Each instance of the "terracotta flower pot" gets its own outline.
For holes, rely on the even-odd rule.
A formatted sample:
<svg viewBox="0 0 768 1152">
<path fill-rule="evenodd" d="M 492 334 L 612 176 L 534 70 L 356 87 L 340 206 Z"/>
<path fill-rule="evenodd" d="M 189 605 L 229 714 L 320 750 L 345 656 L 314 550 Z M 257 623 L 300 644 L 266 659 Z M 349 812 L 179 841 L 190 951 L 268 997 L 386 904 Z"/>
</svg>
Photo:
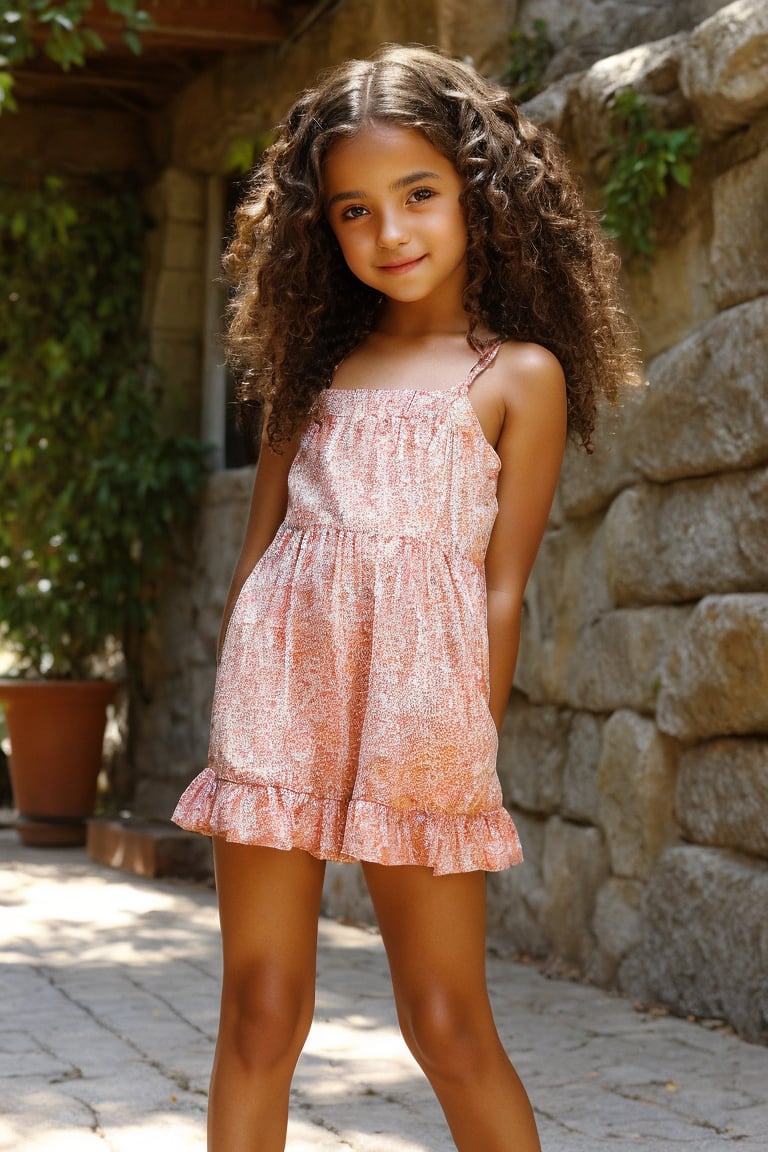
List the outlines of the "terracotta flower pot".
<svg viewBox="0 0 768 1152">
<path fill-rule="evenodd" d="M 105 681 L 34 681 L 0 680 L 0 700 L 5 712 L 11 745 L 10 772 L 15 804 L 18 811 L 17 831 L 23 843 L 29 846 L 60 846 L 85 844 L 86 818 L 93 814 L 102 756 L 107 707 L 116 694 L 117 683 Z"/>
</svg>

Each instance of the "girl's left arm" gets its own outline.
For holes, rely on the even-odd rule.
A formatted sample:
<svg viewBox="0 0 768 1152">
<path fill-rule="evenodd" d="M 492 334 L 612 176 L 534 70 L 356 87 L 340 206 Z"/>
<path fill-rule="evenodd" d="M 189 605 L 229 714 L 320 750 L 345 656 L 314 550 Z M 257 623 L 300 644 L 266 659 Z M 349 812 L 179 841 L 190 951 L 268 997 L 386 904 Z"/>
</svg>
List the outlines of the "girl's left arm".
<svg viewBox="0 0 768 1152">
<path fill-rule="evenodd" d="M 499 731 L 512 686 L 519 645 L 521 613 L 524 591 L 546 526 L 562 462 L 567 429 L 566 393 L 563 372 L 557 359 L 540 345 L 511 345 L 504 346 L 499 353 L 500 386 L 503 396 L 503 423 L 496 447 L 502 466 L 498 483 L 498 512 L 486 557 L 487 613 L 489 642 L 490 710 Z"/>
</svg>

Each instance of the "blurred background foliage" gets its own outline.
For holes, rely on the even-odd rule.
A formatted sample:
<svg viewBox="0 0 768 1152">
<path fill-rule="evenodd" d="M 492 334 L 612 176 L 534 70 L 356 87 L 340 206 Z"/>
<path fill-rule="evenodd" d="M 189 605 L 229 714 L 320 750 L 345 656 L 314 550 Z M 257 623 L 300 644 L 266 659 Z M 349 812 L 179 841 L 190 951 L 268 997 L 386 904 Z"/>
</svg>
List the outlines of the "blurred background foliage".
<svg viewBox="0 0 768 1152">
<path fill-rule="evenodd" d="M 0 479 L 0 614 L 5 642 L 12 647 L 21 668 L 61 677 L 86 677 L 108 640 L 145 625 L 152 609 L 173 531 L 203 480 L 206 449 L 193 438 L 160 434 L 157 417 L 158 382 L 140 326 L 145 224 L 137 191 L 105 182 L 78 192 L 49 176 L 37 190 L 0 187 L 0 399 L 3 463 Z"/>
</svg>

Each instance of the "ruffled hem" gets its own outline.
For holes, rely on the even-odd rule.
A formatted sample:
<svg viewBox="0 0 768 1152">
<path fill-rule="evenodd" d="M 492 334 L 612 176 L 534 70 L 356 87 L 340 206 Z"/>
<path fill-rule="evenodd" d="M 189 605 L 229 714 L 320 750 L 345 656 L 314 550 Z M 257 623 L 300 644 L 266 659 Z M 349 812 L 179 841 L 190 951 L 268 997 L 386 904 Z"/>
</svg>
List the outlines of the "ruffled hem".
<svg viewBox="0 0 768 1152">
<path fill-rule="evenodd" d="M 191 783 L 180 799 L 172 818 L 182 828 L 237 843 L 256 845 L 284 850 L 301 849 L 322 860 L 345 862 L 362 861 L 387 865 L 415 865 L 431 868 L 435 875 L 475 871 L 500 871 L 523 860 L 518 833 L 508 812 L 503 808 L 481 813 L 452 813 L 394 809 L 383 804 L 362 799 L 346 801 L 291 791 L 279 786 L 240 783 L 220 778 L 210 766 Z"/>
</svg>

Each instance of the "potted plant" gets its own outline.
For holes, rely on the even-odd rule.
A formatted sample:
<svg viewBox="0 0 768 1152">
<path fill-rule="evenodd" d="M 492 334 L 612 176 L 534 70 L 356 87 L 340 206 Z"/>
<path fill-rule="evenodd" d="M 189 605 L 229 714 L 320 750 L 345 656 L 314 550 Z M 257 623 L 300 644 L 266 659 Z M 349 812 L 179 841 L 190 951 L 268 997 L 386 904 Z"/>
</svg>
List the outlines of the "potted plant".
<svg viewBox="0 0 768 1152">
<path fill-rule="evenodd" d="M 20 818 L 19 831 L 24 843 L 83 843 L 86 818 L 93 810 L 107 707 L 116 685 L 104 677 L 107 653 L 148 621 L 168 557 L 168 545 L 204 474 L 205 449 L 196 439 L 160 432 L 157 391 L 140 327 L 144 221 L 137 192 L 102 181 L 76 193 L 50 177 L 34 190 L 0 186 L 0 441 L 0 643 L 13 660 L 13 676 L 0 681 L 0 692 L 11 739 L 11 777 Z"/>
</svg>

